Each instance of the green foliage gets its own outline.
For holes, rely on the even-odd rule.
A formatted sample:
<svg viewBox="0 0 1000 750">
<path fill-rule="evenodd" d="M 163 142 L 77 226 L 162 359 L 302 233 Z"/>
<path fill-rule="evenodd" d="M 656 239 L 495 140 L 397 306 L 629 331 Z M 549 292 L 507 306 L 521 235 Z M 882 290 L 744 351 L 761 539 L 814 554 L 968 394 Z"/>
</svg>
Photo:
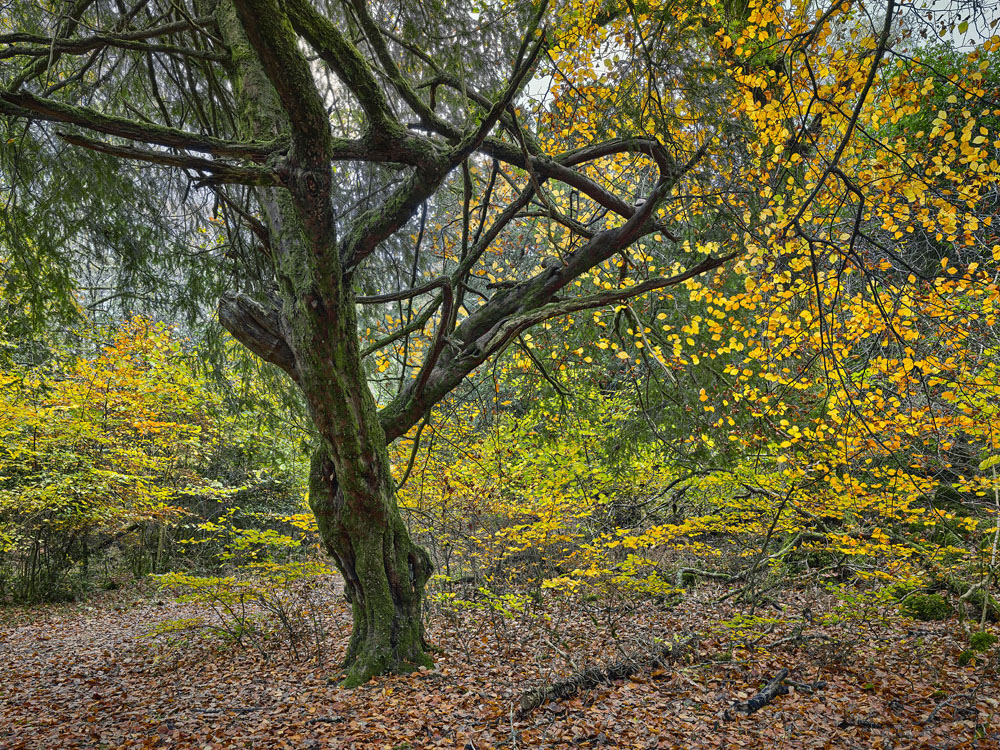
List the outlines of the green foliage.
<svg viewBox="0 0 1000 750">
<path fill-rule="evenodd" d="M 207 235 L 205 217 L 164 209 L 164 196 L 180 196 L 188 184 L 185 176 L 167 171 L 136 170 L 132 165 L 110 156 L 67 146 L 18 118 L 1 118 L 0 123 L 0 173 L 4 175 L 3 204 L 0 208 L 0 286 L 3 290 L 2 309 L 12 332 L 19 337 L 37 336 L 57 325 L 78 323 L 82 312 L 104 324 L 139 312 L 150 317 L 191 320 L 203 317 L 205 297 L 218 293 L 225 262 L 208 250 L 216 245 L 216 237 Z M 19 24 L 29 25 L 33 8 L 15 14 Z M 95 276 L 81 268 L 101 269 Z M 128 86 L 119 91 L 127 96 Z"/>
<path fill-rule="evenodd" d="M 126 568 L 136 576 L 164 568 L 172 552 L 175 526 L 194 516 L 215 514 L 227 502 L 252 493 L 259 484 L 270 485 L 272 494 L 289 496 L 292 472 L 273 472 L 260 460 L 261 450 L 243 452 L 257 467 L 238 485 L 220 479 L 220 456 L 242 444 L 263 443 L 247 418 L 228 415 L 218 395 L 194 369 L 184 341 L 163 325 L 136 317 L 116 329 L 94 327 L 76 331 L 75 347 L 52 348 L 41 366 L 11 365 L 0 373 L 0 600 L 37 601 L 74 597 L 83 592 L 96 576 L 111 585 Z"/>
<path fill-rule="evenodd" d="M 969 641 L 969 648 L 963 651 L 959 654 L 958 661 L 959 666 L 968 666 L 976 663 L 980 656 L 990 651 L 997 642 L 999 637 L 994 634 L 984 631 L 977 631 L 970 634 Z"/>
<path fill-rule="evenodd" d="M 675 602 L 680 593 L 672 582 L 667 561 L 674 549 L 689 546 L 660 524 L 677 514 L 673 496 L 677 479 L 663 445 L 637 442 L 629 438 L 631 413 L 626 395 L 605 393 L 583 383 L 582 392 L 570 400 L 556 396 L 538 400 L 524 412 L 503 408 L 489 427 L 483 431 L 475 408 L 460 408 L 434 429 L 418 459 L 423 471 L 400 489 L 400 502 L 441 563 L 442 575 L 431 582 L 439 591 L 436 599 L 458 607 L 462 597 L 454 589 L 456 581 L 473 580 L 477 584 L 467 596 L 507 615 L 522 612 L 524 605 L 553 596 L 623 595 Z M 410 446 L 402 444 L 397 455 L 396 468 L 401 472 Z M 563 376 L 565 386 L 581 385 Z"/>
<path fill-rule="evenodd" d="M 313 516 L 307 513 L 271 517 L 268 521 L 282 528 L 240 528 L 233 525 L 234 511 L 218 519 L 197 525 L 200 536 L 182 541 L 191 545 L 208 545 L 217 550 L 213 567 L 224 572 L 216 575 L 198 575 L 181 572 L 169 572 L 155 577 L 161 587 L 178 594 L 178 601 L 207 605 L 214 615 L 209 618 L 183 618 L 167 621 L 155 629 L 150 635 L 161 636 L 181 631 L 207 630 L 220 636 L 225 642 L 242 647 L 252 647 L 268 657 L 273 636 L 280 635 L 297 659 L 309 654 L 323 661 L 325 633 L 319 601 L 314 595 L 314 584 L 327 578 L 333 570 L 316 557 L 318 534 Z"/>
<path fill-rule="evenodd" d="M 970 635 L 970 650 L 977 652 L 987 652 L 998 640 L 998 635 L 984 631 L 976 631 Z"/>
<path fill-rule="evenodd" d="M 904 616 L 923 621 L 943 620 L 948 618 L 953 610 L 946 598 L 940 594 L 934 593 L 930 594 L 913 594 L 904 599 L 900 605 L 900 611 Z"/>
</svg>

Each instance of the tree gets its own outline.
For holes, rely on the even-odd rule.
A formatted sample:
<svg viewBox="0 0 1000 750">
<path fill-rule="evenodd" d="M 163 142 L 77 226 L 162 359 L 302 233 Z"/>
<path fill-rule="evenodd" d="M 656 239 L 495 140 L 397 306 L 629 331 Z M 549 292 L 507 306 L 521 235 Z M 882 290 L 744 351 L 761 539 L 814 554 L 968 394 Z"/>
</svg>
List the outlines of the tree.
<svg viewBox="0 0 1000 750">
<path fill-rule="evenodd" d="M 0 366 L 0 598 L 21 601 L 46 601 L 74 595 L 86 586 L 88 573 L 107 566 L 107 549 L 123 549 L 137 571 L 155 570 L 163 563 L 167 526 L 188 512 L 183 498 L 211 492 L 212 479 L 200 470 L 221 444 L 220 436 L 239 432 L 234 421 L 222 426 L 218 398 L 192 370 L 182 351 L 182 342 L 164 326 L 137 317 L 118 328 L 77 331 L 77 342 L 90 343 L 88 355 L 53 347 L 44 366 Z"/>
<path fill-rule="evenodd" d="M 59 12 L 21 0 L 4 9 L 0 77 L 0 107 L 16 140 L 54 131 L 64 144 L 181 172 L 189 183 L 162 193 L 165 210 L 209 191 L 213 201 L 202 217 L 225 223 L 225 242 L 191 255 L 216 254 L 229 288 L 218 303 L 219 322 L 252 352 L 283 370 L 299 387 L 316 429 L 309 498 L 325 544 L 344 578 L 355 620 L 346 660 L 346 684 L 428 663 L 421 625 L 421 599 L 432 561 L 411 539 L 397 509 L 387 445 L 416 427 L 438 401 L 533 325 L 682 284 L 723 265 L 745 245 L 755 209 L 765 216 L 743 268 L 766 267 L 768 239 L 801 249 L 818 240 L 807 234 L 813 203 L 830 200 L 816 222 L 844 213 L 843 201 L 824 185 L 845 176 L 842 159 L 890 43 L 897 5 L 872 8 L 870 29 L 844 4 L 790 9 L 690 0 L 660 3 L 500 3 L 471 10 L 464 2 L 395 5 L 354 0 L 142 0 L 132 7 L 98 0 L 79 0 Z M 852 20 L 863 33 L 854 48 L 812 77 L 811 55 L 831 52 L 830 23 Z M 799 170 L 794 216 L 773 208 L 783 180 Z M 745 194 L 744 174 L 774 178 L 763 202 Z M 812 176 L 795 166 L 807 148 L 823 152 Z M 378 386 L 378 402 L 368 380 L 381 373 L 391 375 Z M 533 77 L 544 58 L 552 73 Z M 822 101 L 826 120 L 808 113 Z M 781 108 L 771 98 L 791 89 Z"/>
<path fill-rule="evenodd" d="M 596 294 L 557 296 L 582 275 L 646 235 L 661 230 L 654 211 L 705 151 L 671 154 L 653 138 L 617 138 L 565 153 L 546 154 L 513 106 L 548 41 L 540 25 L 546 8 L 514 8 L 517 24 L 525 29 L 515 49 L 510 43 L 513 24 L 484 23 L 499 30 L 498 57 L 512 57 L 508 80 L 491 95 L 497 72 L 477 64 L 483 83 L 463 81 L 393 32 L 380 27 L 364 1 L 319 8 L 303 0 L 195 3 L 187 9 L 142 2 L 130 13 L 83 0 L 59 16 L 23 6 L 6 11 L 16 30 L 1 39 L 7 46 L 0 111 L 10 117 L 72 126 L 58 134 L 68 143 L 119 157 L 188 170 L 254 231 L 266 257 L 265 274 L 243 279 L 219 304 L 219 321 L 253 352 L 287 372 L 303 391 L 319 440 L 312 464 L 310 499 L 326 545 L 343 576 L 354 611 L 354 630 L 347 655 L 348 683 L 362 682 L 373 674 L 427 664 L 421 629 L 421 596 L 432 562 L 411 540 L 396 508 L 386 444 L 402 435 L 479 365 L 534 323 L 675 284 L 719 266 L 724 260 L 708 256 L 679 273 Z M 498 213 L 484 200 L 478 231 L 463 244 L 461 257 L 425 283 L 359 299 L 356 289 L 363 265 L 440 189 L 451 173 L 483 155 L 531 175 L 529 183 Z M 597 231 L 573 224 L 588 240 L 557 260 L 534 251 L 527 275 L 484 295 L 472 272 L 491 246 L 537 195 L 543 180 L 561 180 L 621 219 Z M 359 344 L 357 304 L 414 299 L 433 292 L 438 325 L 418 373 L 380 410 L 366 380 Z M 622 152 L 643 155 L 658 168 L 658 177 L 641 207 L 603 187 L 578 167 Z M 342 165 L 375 165 L 388 176 L 388 194 L 376 205 L 352 211 L 335 185 Z M 250 204 L 242 205 L 221 186 L 250 185 Z M 353 103 L 332 123 L 327 106 L 348 94 Z M 472 28 L 475 18 L 450 7 L 454 23 Z M 417 88 L 417 68 L 433 75 L 430 87 Z M 303 51 L 308 45 L 326 68 L 321 74 Z M 474 50 L 488 63 L 489 46 Z M 244 275 L 260 271 L 237 262 Z M 138 108 L 141 116 L 114 114 Z"/>
</svg>

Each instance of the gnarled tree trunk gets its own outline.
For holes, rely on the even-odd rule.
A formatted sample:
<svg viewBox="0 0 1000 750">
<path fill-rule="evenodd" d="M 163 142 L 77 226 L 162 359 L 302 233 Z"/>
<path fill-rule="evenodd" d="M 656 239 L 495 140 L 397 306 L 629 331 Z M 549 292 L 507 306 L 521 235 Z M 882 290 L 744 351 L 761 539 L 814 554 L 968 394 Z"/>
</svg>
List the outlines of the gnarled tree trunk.
<svg viewBox="0 0 1000 750">
<path fill-rule="evenodd" d="M 429 556 L 412 542 L 397 507 L 385 433 L 361 363 L 355 298 L 340 269 L 332 227 L 325 223 L 322 206 L 310 217 L 310 195 L 315 189 L 323 194 L 322 180 L 331 178 L 328 166 L 324 173 L 312 169 L 291 194 L 279 190 L 262 190 L 261 201 L 267 217 L 282 306 L 279 324 L 292 355 L 294 376 L 306 399 L 319 444 L 311 465 L 310 500 L 324 544 L 343 576 L 353 609 L 354 627 L 345 663 L 346 685 L 357 685 L 377 674 L 408 671 L 431 662 L 423 650 L 421 606 L 423 589 L 431 569 Z"/>
<path fill-rule="evenodd" d="M 283 368 L 298 383 L 308 405 L 318 444 L 311 466 L 310 500 L 324 544 L 342 574 L 353 609 L 354 626 L 344 666 L 346 685 L 357 685 L 380 673 L 408 671 L 431 662 L 424 652 L 421 607 L 424 586 L 431 572 L 430 557 L 411 540 L 396 504 L 385 433 L 362 366 L 358 340 L 356 301 L 341 255 L 330 203 L 331 166 L 327 150 L 329 131 L 325 113 L 307 89 L 309 71 L 261 56 L 259 51 L 286 49 L 295 43 L 280 13 L 265 13 L 254 3 L 222 1 L 218 7 L 219 27 L 233 52 L 233 77 L 245 109 L 243 125 L 251 138 L 269 138 L 292 132 L 292 146 L 279 168 L 284 187 L 257 187 L 267 232 L 267 243 L 275 273 L 280 309 L 266 310 L 240 294 L 222 301 L 219 319 L 236 337 L 259 355 Z M 271 82 L 287 73 L 295 80 L 276 91 Z"/>
<path fill-rule="evenodd" d="M 354 626 L 345 660 L 346 685 L 351 686 L 366 681 L 372 676 L 387 672 L 404 672 L 432 664 L 425 653 L 421 612 L 423 589 L 431 570 L 431 562 L 426 552 L 412 541 L 397 509 L 393 492 L 382 493 L 359 504 L 358 498 L 347 499 L 338 483 L 333 465 L 325 451 L 317 450 L 313 456 L 310 478 L 310 505 L 317 519 L 324 543 L 344 578 L 345 592 L 352 606 Z"/>
</svg>

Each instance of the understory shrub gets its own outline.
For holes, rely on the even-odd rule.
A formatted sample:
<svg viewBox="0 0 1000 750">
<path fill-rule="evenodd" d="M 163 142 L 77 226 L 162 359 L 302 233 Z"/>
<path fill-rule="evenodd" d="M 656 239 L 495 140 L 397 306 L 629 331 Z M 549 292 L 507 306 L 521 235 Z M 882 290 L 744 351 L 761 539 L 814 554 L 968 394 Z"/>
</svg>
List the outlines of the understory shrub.
<svg viewBox="0 0 1000 750">
<path fill-rule="evenodd" d="M 946 598 L 940 594 L 933 593 L 931 594 L 911 594 L 900 603 L 900 611 L 904 616 L 923 621 L 931 621 L 948 619 L 953 610 Z"/>
<path fill-rule="evenodd" d="M 223 513 L 235 503 L 263 497 L 272 507 L 292 507 L 301 493 L 301 469 L 283 437 L 261 438 L 252 412 L 235 415 L 224 407 L 220 396 L 197 371 L 185 341 L 164 325 L 135 317 L 115 329 L 90 328 L 77 332 L 75 348 L 55 347 L 36 366 L 12 365 L 0 371 L 0 601 L 35 602 L 75 598 L 96 585 L 114 589 L 124 575 L 137 577 L 167 569 L 178 548 L 175 537 L 188 525 Z M 278 465 L 277 455 L 289 456 L 285 469 Z"/>
<path fill-rule="evenodd" d="M 206 614 L 169 620 L 154 628 L 151 635 L 160 636 L 190 631 L 211 633 L 236 646 L 253 648 L 267 658 L 276 642 L 286 645 L 297 659 L 309 656 L 321 663 L 325 657 L 324 598 L 320 589 L 333 571 L 319 556 L 317 527 L 313 515 L 304 509 L 299 514 L 275 515 L 257 521 L 268 528 L 239 528 L 232 521 L 241 515 L 233 511 L 214 521 L 207 521 L 197 526 L 198 536 L 181 541 L 190 547 L 205 547 L 215 550 L 210 568 L 220 572 L 211 575 L 171 572 L 155 576 L 162 589 L 172 592 L 179 602 L 201 604 Z"/>
</svg>

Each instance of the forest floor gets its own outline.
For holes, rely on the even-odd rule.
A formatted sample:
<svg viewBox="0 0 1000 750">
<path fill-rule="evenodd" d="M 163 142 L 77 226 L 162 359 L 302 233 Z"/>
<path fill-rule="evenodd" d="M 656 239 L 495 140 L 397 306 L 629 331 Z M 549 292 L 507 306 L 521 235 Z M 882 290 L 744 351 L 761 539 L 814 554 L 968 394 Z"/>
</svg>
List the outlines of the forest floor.
<svg viewBox="0 0 1000 750">
<path fill-rule="evenodd" d="M 546 611 L 546 616 L 503 618 L 478 610 L 456 613 L 432 612 L 429 637 L 440 650 L 433 670 L 377 680 L 351 691 L 341 690 L 331 676 L 348 640 L 349 606 L 335 593 L 322 595 L 323 619 L 327 629 L 325 663 L 294 655 L 276 643 L 262 649 L 224 647 L 217 638 L 189 637 L 181 641 L 146 636 L 159 622 L 197 615 L 197 605 L 180 604 L 146 588 L 108 592 L 86 603 L 0 610 L 0 746 L 3 750 L 73 748 L 296 748 L 471 748 L 1000 748 L 1000 682 L 996 652 L 964 667 L 957 660 L 968 638 L 957 619 L 927 623 L 891 617 L 862 603 L 842 603 L 837 618 L 833 601 L 811 592 L 791 592 L 756 615 L 764 620 L 734 622 L 735 610 L 718 603 L 721 591 L 707 587 L 693 590 L 679 605 L 578 603 Z M 698 633 L 683 657 L 518 713 L 523 693 L 588 667 L 600 667 L 661 648 L 665 641 Z M 784 669 L 788 690 L 751 714 L 740 707 Z"/>
</svg>

